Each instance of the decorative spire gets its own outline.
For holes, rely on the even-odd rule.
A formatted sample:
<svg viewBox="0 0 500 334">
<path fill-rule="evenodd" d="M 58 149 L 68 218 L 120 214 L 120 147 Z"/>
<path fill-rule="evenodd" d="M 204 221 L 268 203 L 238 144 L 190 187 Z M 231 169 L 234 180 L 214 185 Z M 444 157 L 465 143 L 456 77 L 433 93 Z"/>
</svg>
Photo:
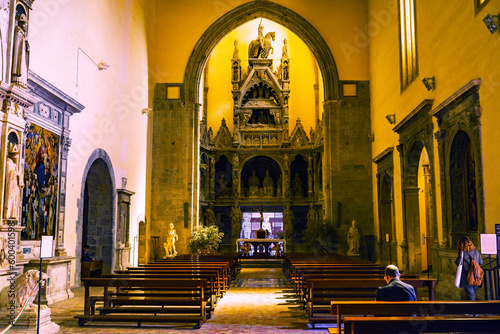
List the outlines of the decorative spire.
<svg viewBox="0 0 500 334">
<path fill-rule="evenodd" d="M 234 52 L 232 58 L 233 60 L 237 60 L 240 59 L 239 56 L 239 51 L 237 47 L 238 42 L 237 41 L 236 39 L 234 42 Z"/>
</svg>

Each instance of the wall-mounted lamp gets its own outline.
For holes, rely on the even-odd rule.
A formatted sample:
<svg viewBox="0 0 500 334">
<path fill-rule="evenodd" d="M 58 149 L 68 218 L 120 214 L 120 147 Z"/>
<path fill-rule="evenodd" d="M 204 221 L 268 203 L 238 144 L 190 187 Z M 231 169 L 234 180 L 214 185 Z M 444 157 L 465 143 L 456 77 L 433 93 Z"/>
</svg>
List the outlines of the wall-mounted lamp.
<svg viewBox="0 0 500 334">
<path fill-rule="evenodd" d="M 391 115 L 386 115 L 386 118 L 390 124 L 395 124 L 396 121 L 395 114 L 389 114 Z"/>
<path fill-rule="evenodd" d="M 500 14 L 498 15 L 494 15 L 488 14 L 483 20 L 487 28 L 490 32 L 492 34 L 496 32 L 498 30 L 499 26 L 499 20 Z"/>
<path fill-rule="evenodd" d="M 424 78 L 422 81 L 425 87 L 428 91 L 433 90 L 435 87 L 435 81 L 434 77 L 427 77 L 429 78 Z"/>
<path fill-rule="evenodd" d="M 149 114 L 152 110 L 152 108 L 143 108 L 142 111 L 143 116 L 145 114 L 149 116 Z"/>
<path fill-rule="evenodd" d="M 107 70 L 108 67 L 110 67 L 110 64 L 106 62 L 102 61 L 100 61 L 97 65 L 99 70 Z"/>
<path fill-rule="evenodd" d="M 375 138 L 374 140 L 374 133 L 369 133 L 371 134 L 367 134 L 367 137 L 371 140 L 369 141 L 374 142 Z"/>
</svg>

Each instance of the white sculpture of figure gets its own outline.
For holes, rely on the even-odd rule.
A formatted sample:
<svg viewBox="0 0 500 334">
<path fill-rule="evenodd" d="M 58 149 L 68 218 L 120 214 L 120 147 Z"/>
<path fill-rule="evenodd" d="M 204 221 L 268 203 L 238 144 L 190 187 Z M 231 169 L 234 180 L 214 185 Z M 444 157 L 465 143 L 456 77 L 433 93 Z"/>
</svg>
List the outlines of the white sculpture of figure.
<svg viewBox="0 0 500 334">
<path fill-rule="evenodd" d="M 358 228 L 356 227 L 356 223 L 353 219 L 352 224 L 352 225 L 349 230 L 347 236 L 347 241 L 349 248 L 347 254 L 348 255 L 359 255 L 360 241 L 360 236 Z"/>
<path fill-rule="evenodd" d="M 23 181 L 18 170 L 17 164 L 19 152 L 16 144 L 12 143 L 8 143 L 8 157 L 6 165 L 6 178 L 5 197 L 4 214 L 4 218 L 11 218 L 18 219 L 19 211 L 21 203 L 21 199 L 20 192 L 24 185 Z"/>
<path fill-rule="evenodd" d="M 271 224 L 269 220 L 269 218 L 266 218 L 262 224 L 262 228 L 263 230 L 267 230 L 267 234 L 268 236 L 272 235 L 272 229 Z"/>
<path fill-rule="evenodd" d="M 19 16 L 18 24 L 15 28 L 14 33 L 13 52 L 12 75 L 12 82 L 26 88 L 27 82 L 28 71 L 29 65 L 29 55 L 30 49 L 26 33 L 27 33 L 27 26 L 28 24 L 26 15 L 24 13 Z"/>
<path fill-rule="evenodd" d="M 245 240 L 246 239 L 250 239 L 251 235 L 252 228 L 251 223 L 252 222 L 248 219 L 245 219 L 243 222 L 242 227 Z"/>
<path fill-rule="evenodd" d="M 173 257 L 177 255 L 178 254 L 175 247 L 175 243 L 178 239 L 178 236 L 174 227 L 174 223 L 169 223 L 169 228 L 167 234 L 167 242 L 164 243 L 165 253 L 166 251 L 166 257 Z"/>
</svg>

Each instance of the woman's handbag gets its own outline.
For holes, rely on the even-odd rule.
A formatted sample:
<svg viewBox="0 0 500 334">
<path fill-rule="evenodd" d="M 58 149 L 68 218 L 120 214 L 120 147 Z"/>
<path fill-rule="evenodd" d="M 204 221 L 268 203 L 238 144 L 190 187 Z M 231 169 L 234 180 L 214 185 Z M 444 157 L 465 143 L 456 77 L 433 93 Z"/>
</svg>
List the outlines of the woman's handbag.
<svg viewBox="0 0 500 334">
<path fill-rule="evenodd" d="M 455 285 L 458 289 L 460 286 L 461 276 L 462 272 L 463 262 L 463 256 L 464 254 L 462 250 L 461 255 L 461 257 L 460 262 L 458 266 L 457 271 L 455 282 Z"/>
</svg>

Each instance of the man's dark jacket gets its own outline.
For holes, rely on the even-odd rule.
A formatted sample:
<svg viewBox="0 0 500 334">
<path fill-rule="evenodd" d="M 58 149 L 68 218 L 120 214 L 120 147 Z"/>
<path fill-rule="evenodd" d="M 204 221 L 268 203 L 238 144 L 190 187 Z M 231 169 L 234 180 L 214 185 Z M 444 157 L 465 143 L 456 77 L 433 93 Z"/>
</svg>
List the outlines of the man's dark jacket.
<svg viewBox="0 0 500 334">
<path fill-rule="evenodd" d="M 377 289 L 377 294 L 376 301 L 415 301 L 417 300 L 414 288 L 410 285 L 401 281 L 399 278 L 394 278 L 390 280 L 389 284 L 382 286 Z"/>
</svg>

